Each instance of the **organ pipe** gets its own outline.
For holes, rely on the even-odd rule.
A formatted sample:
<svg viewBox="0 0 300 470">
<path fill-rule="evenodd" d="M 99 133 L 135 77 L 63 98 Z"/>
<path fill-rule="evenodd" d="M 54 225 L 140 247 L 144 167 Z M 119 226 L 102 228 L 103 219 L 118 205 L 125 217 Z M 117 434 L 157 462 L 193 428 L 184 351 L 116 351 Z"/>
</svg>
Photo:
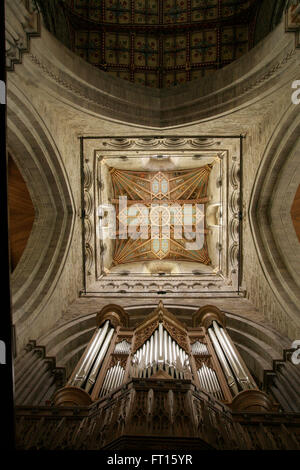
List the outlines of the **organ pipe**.
<svg viewBox="0 0 300 470">
<path fill-rule="evenodd" d="M 201 341 L 196 341 L 192 346 L 192 353 L 198 355 L 209 355 L 209 352 L 205 344 L 200 342 Z"/>
<path fill-rule="evenodd" d="M 116 344 L 114 352 L 116 354 L 129 354 L 130 350 L 130 343 L 129 343 L 125 340 L 124 340 L 119 343 Z"/>
<path fill-rule="evenodd" d="M 125 371 L 123 367 L 121 366 L 119 360 L 118 363 L 114 366 L 110 368 L 107 372 L 100 392 L 100 396 L 103 396 L 115 389 L 119 387 L 122 383 L 124 379 Z"/>
<path fill-rule="evenodd" d="M 162 323 L 160 322 L 157 328 L 151 336 L 136 352 L 132 361 L 132 376 L 145 377 L 149 377 L 155 373 L 159 368 L 164 370 L 173 377 L 180 378 L 184 378 L 184 371 L 187 367 L 191 370 L 188 357 L 185 351 L 175 342 L 164 328 Z"/>
<path fill-rule="evenodd" d="M 91 372 L 88 378 L 85 389 L 87 393 L 88 392 L 89 392 L 95 382 L 102 363 L 110 343 L 112 337 L 114 332 L 114 328 L 110 328 L 108 332 L 104 342 L 102 345 L 98 355 L 96 359 Z"/>
<path fill-rule="evenodd" d="M 85 355 L 84 359 L 77 372 L 74 378 L 70 381 L 69 385 L 74 386 L 81 387 L 85 381 L 88 375 L 96 356 L 98 354 L 106 334 L 109 326 L 109 321 L 107 320 L 102 328 L 99 328 L 94 337 Z"/>
<path fill-rule="evenodd" d="M 222 366 L 228 384 L 230 389 L 232 390 L 233 395 L 235 395 L 239 393 L 237 384 L 234 377 L 230 367 L 224 354 L 216 336 L 212 328 L 208 328 L 208 332 L 215 350 L 218 358 Z"/>
<path fill-rule="evenodd" d="M 220 328 L 216 321 L 213 321 L 213 325 L 214 331 L 224 352 L 225 352 L 226 356 L 235 375 L 238 382 L 243 390 L 251 389 L 254 388 L 239 359 L 223 329 L 222 327 Z"/>
<path fill-rule="evenodd" d="M 249 375 L 238 355 L 235 350 L 235 348 L 229 335 L 226 329 L 225 329 L 221 327 L 220 329 L 222 336 L 223 334 L 224 339 L 227 344 L 239 367 L 244 377 L 244 380 L 246 380 L 248 384 L 248 388 L 256 388 L 256 384 L 255 383 Z"/>
<path fill-rule="evenodd" d="M 217 375 L 216 374 L 214 370 L 208 367 L 204 364 L 203 364 L 201 368 L 197 371 L 201 387 L 209 393 L 213 394 L 215 397 L 221 400 L 224 400 L 224 398 L 222 390 L 218 381 Z"/>
</svg>

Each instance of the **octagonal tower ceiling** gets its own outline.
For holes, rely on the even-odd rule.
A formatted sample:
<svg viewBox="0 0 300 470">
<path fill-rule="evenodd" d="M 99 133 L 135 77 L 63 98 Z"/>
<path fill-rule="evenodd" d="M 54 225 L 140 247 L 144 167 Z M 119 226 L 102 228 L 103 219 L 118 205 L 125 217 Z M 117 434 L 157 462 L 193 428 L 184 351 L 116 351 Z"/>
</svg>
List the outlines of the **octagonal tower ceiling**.
<svg viewBox="0 0 300 470">
<path fill-rule="evenodd" d="M 48 3 L 37 0 L 49 29 L 78 55 L 93 65 L 116 76 L 138 84 L 160 88 L 181 84 L 208 75 L 232 62 L 244 54 L 254 45 L 256 21 L 262 1 L 253 0 L 66 0 L 62 2 L 54 1 L 51 5 L 51 11 L 47 10 Z M 63 4 L 63 21 L 53 17 L 58 14 Z"/>
</svg>

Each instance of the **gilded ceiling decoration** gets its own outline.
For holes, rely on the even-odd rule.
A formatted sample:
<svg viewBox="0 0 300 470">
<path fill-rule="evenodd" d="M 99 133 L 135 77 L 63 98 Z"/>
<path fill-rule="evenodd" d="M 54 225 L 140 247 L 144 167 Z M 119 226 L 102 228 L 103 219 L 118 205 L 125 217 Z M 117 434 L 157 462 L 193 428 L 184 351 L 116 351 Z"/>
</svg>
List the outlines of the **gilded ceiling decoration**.
<svg viewBox="0 0 300 470">
<path fill-rule="evenodd" d="M 113 264 L 129 263 L 139 261 L 163 259 L 194 261 L 206 264 L 210 264 L 206 239 L 205 218 L 205 205 L 208 201 L 207 194 L 207 185 L 212 165 L 206 165 L 203 167 L 191 170 L 146 172 L 121 170 L 111 167 L 110 171 L 112 179 L 114 196 L 111 202 L 115 205 L 117 217 L 117 234 L 113 259 Z M 203 242 L 200 249 L 190 249 L 187 244 L 194 240 L 196 231 L 203 230 Z M 143 236 L 136 238 L 127 235 L 133 226 L 135 232 L 143 233 Z M 122 208 L 119 197 L 127 196 L 126 207 Z"/>
<path fill-rule="evenodd" d="M 99 0 L 66 0 L 65 14 L 68 20 L 71 37 L 71 48 L 81 57 L 93 65 L 114 75 L 139 84 L 154 87 L 168 87 L 190 81 L 205 76 L 237 59 L 253 46 L 253 34 L 259 1 L 255 0 Z"/>
</svg>

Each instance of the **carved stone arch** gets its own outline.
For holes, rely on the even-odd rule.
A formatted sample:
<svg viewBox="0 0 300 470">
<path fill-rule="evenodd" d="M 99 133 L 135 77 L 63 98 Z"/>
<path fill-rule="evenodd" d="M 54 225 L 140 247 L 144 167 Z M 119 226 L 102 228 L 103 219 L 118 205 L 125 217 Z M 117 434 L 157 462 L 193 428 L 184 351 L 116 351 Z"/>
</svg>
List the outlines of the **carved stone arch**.
<svg viewBox="0 0 300 470">
<path fill-rule="evenodd" d="M 110 320 L 110 321 L 114 327 L 121 326 L 128 327 L 129 323 L 129 318 L 128 314 L 121 306 L 114 304 L 110 304 L 104 307 L 103 307 L 101 311 L 97 314 L 96 318 L 96 322 L 97 326 L 101 326 L 105 320 Z"/>
<path fill-rule="evenodd" d="M 291 105 L 277 126 L 267 147 L 257 174 L 250 201 L 249 212 L 250 226 L 258 259 L 265 278 L 276 300 L 281 317 L 280 326 L 281 333 L 288 335 L 292 340 L 300 335 L 300 317 L 299 313 L 300 295 L 299 269 L 300 263 L 300 245 L 292 221 L 290 212 L 297 189 L 300 183 L 300 125 L 299 106 Z M 276 325 L 273 317 L 272 322 L 278 329 L 279 321 Z"/>
<path fill-rule="evenodd" d="M 7 123 L 7 136 L 8 150 L 12 155 L 25 181 L 35 209 L 35 218 L 30 236 L 22 256 L 12 275 L 12 293 L 13 321 L 16 327 L 18 345 L 20 349 L 29 339 L 29 331 L 33 324 L 37 335 L 45 334 L 53 325 L 58 316 L 46 314 L 45 307 L 53 293 L 64 268 L 73 236 L 75 219 L 75 207 L 72 193 L 66 172 L 59 152 L 45 123 L 29 100 L 11 81 L 8 90 Z"/>
</svg>

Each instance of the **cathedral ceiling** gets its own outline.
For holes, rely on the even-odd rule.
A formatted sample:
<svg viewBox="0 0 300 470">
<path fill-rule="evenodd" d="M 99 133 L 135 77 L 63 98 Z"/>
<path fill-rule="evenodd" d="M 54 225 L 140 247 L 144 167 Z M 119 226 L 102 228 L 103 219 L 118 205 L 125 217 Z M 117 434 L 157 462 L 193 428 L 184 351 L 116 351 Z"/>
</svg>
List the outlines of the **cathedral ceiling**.
<svg viewBox="0 0 300 470">
<path fill-rule="evenodd" d="M 165 259 L 193 261 L 210 265 L 205 230 L 205 204 L 210 200 L 207 196 L 207 189 L 211 166 L 207 166 L 189 170 L 150 172 L 127 171 L 110 168 L 114 197 L 112 201 L 116 208 L 119 236 L 116 240 L 113 258 L 113 264 L 119 264 L 137 261 L 160 260 Z M 186 243 L 193 239 L 197 229 L 202 231 L 203 240 L 200 248 L 186 250 Z M 120 227 L 134 228 L 142 237 L 137 239 L 129 238 L 122 239 Z M 127 205 L 124 209 L 120 209 L 120 199 L 125 197 Z M 182 232 L 183 224 L 186 229 Z M 128 232 L 124 231 L 125 237 Z"/>
<path fill-rule="evenodd" d="M 239 295 L 239 210 L 240 205 L 239 186 L 240 137 L 216 138 L 192 137 L 183 138 L 154 136 L 150 137 L 84 138 L 82 152 L 83 177 L 84 183 L 82 196 L 85 202 L 84 225 L 84 257 L 86 285 L 89 292 L 105 294 L 137 292 L 141 295 L 149 295 L 153 292 L 166 293 L 170 291 L 178 293 L 191 290 L 209 295 L 210 289 L 216 295 Z"/>
<path fill-rule="evenodd" d="M 38 2 L 48 27 L 51 31 L 81 57 L 93 65 L 116 76 L 141 85 L 159 88 L 174 86 L 208 75 L 237 59 L 253 47 L 255 41 L 256 21 L 262 1 L 256 0 L 66 0 L 62 2 Z"/>
</svg>

